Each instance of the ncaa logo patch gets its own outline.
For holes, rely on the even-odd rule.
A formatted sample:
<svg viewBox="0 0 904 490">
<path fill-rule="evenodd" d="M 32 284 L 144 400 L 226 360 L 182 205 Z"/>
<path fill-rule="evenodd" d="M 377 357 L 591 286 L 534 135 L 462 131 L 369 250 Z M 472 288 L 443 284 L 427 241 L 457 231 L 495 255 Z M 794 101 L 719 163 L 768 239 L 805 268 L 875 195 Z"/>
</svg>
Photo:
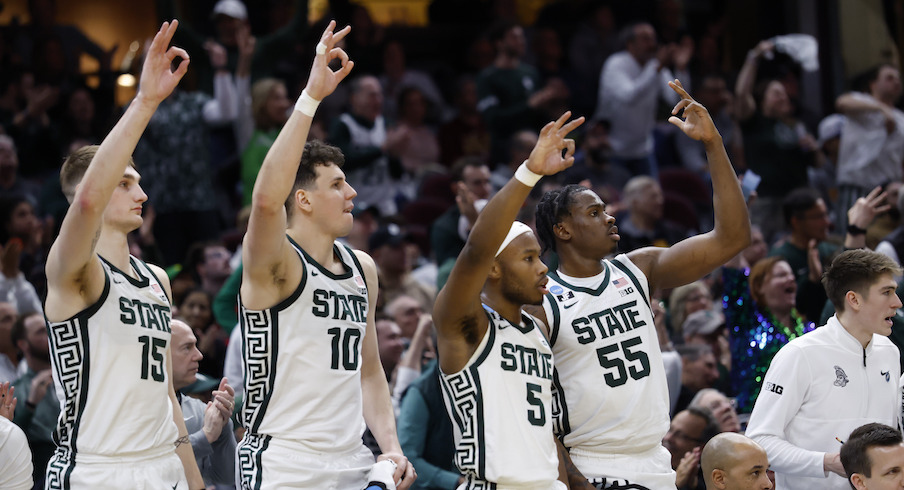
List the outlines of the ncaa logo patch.
<svg viewBox="0 0 904 490">
<path fill-rule="evenodd" d="M 564 289 L 559 285 L 555 285 L 550 288 L 549 287 L 549 292 L 555 295 L 558 295 L 563 293 Z"/>
</svg>

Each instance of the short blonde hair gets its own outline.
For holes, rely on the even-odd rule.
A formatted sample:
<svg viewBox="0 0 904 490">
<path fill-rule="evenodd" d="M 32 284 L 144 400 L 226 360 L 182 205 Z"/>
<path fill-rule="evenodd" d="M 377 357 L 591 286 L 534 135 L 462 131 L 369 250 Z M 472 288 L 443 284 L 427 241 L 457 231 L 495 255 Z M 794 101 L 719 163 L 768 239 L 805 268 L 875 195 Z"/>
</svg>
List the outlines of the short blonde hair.
<svg viewBox="0 0 904 490">
<path fill-rule="evenodd" d="M 60 173 L 60 181 L 62 190 L 69 203 L 73 202 L 77 186 L 85 175 L 99 148 L 99 145 L 88 145 L 80 148 L 69 155 L 63 163 Z M 130 157 L 129 164 L 131 167 L 136 168 L 135 162 Z"/>
</svg>

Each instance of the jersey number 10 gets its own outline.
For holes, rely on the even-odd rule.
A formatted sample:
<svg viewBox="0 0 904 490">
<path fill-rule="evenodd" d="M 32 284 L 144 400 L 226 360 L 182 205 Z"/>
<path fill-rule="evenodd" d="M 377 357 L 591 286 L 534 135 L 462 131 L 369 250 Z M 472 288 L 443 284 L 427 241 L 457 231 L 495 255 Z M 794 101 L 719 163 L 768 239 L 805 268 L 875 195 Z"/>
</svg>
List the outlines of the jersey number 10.
<svg viewBox="0 0 904 490">
<path fill-rule="evenodd" d="M 334 327 L 327 330 L 327 332 L 331 337 L 332 352 L 331 369 L 339 370 L 340 368 L 349 371 L 353 371 L 357 369 L 359 364 L 359 348 L 361 333 L 359 330 L 352 328 L 347 329 L 343 332 L 339 327 Z"/>
</svg>

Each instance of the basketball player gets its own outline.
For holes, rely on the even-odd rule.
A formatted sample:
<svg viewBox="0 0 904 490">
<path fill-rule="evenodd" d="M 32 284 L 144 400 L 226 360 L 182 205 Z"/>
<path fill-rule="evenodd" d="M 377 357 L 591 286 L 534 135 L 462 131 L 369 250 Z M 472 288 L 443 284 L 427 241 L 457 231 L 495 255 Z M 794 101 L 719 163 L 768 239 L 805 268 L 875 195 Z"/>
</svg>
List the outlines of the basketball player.
<svg viewBox="0 0 904 490">
<path fill-rule="evenodd" d="M 682 98 L 671 114 L 684 110 L 685 121 L 675 116 L 668 119 L 690 137 L 705 143 L 714 189 L 715 229 L 667 248 L 645 248 L 607 260 L 603 258 L 614 252 L 619 238 L 614 218 L 606 213 L 604 204 L 594 192 L 577 185 L 546 193 L 537 207 L 537 231 L 545 249 L 555 250 L 560 261 L 558 270 L 550 273 L 549 292 L 537 316 L 550 324 L 550 340 L 556 361 L 555 430 L 570 453 L 571 460 L 596 488 L 624 488 L 675 489 L 675 475 L 670 464 L 670 455 L 660 442 L 669 428 L 669 395 L 650 303 L 650 294 L 660 288 L 671 288 L 694 281 L 727 261 L 746 247 L 750 232 L 745 201 L 719 135 L 706 109 L 692 99 L 677 80 L 669 84 Z M 575 473 L 571 483 L 573 488 L 587 488 L 587 481 Z"/>
<path fill-rule="evenodd" d="M 438 349 L 444 398 L 453 426 L 456 449 L 455 462 L 467 482 L 459 489 L 528 488 L 539 490 L 565 489 L 564 472 L 560 476 L 557 449 L 552 430 L 551 394 L 553 357 L 545 333 L 533 318 L 521 312 L 524 304 L 540 305 L 546 290 L 546 267 L 540 259 L 540 246 L 529 226 L 514 220 L 526 197 L 542 175 L 552 175 L 573 164 L 574 141 L 564 137 L 585 120 L 581 118 L 566 123 L 572 113 L 567 112 L 556 121 L 546 125 L 528 159 L 482 211 L 434 306 L 434 317 L 438 335 Z"/>
<path fill-rule="evenodd" d="M 305 143 L 316 107 L 351 71 L 353 63 L 342 49 L 333 47 L 350 32 L 350 26 L 334 33 L 334 20 L 323 33 L 307 84 L 293 112 L 266 157 L 253 189 L 251 215 L 243 249 L 243 281 L 240 289 L 242 341 L 245 374 L 245 400 L 241 420 L 247 431 L 239 446 L 239 472 L 237 485 L 241 488 L 322 488 L 362 489 L 375 459 L 362 442 L 365 420 L 383 451 L 380 460 L 391 459 L 396 465 L 393 477 L 406 490 L 415 478 L 414 470 L 400 451 L 387 382 L 378 355 L 374 318 L 378 287 L 375 264 L 369 255 L 347 248 L 335 240 L 351 232 L 354 191 L 346 181 L 341 166 L 345 160 L 339 149 L 317 142 Z M 331 60 L 340 59 L 342 67 L 333 72 L 327 65 Z"/>
<path fill-rule="evenodd" d="M 68 157 L 61 170 L 61 186 L 71 204 L 47 259 L 48 292 L 46 309 L 54 384 L 63 406 L 53 438 L 58 447 L 47 467 L 45 488 L 119 488 L 124 485 L 146 489 L 204 489 L 170 378 L 171 371 L 169 282 L 161 268 L 148 265 L 129 255 L 127 234 L 141 226 L 142 203 L 147 199 L 139 184 L 140 177 L 131 160 L 132 151 L 158 105 L 171 93 L 188 68 L 188 53 L 177 47 L 167 48 L 179 22 L 164 23 L 149 48 L 142 70 L 138 93 L 119 121 L 99 147 L 84 147 Z M 170 66 L 177 56 L 183 58 L 174 72 Z"/>
</svg>

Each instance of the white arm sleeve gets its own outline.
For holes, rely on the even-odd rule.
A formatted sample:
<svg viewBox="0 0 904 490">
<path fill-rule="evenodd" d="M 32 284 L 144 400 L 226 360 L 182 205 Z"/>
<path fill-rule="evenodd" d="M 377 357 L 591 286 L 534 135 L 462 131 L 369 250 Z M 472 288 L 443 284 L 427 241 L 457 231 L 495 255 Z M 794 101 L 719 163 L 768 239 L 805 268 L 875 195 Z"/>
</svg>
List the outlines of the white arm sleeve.
<svg viewBox="0 0 904 490">
<path fill-rule="evenodd" d="M 231 122 L 236 118 L 237 108 L 237 103 L 236 88 L 231 75 L 225 72 L 216 74 L 214 78 L 214 98 L 206 102 L 203 108 L 203 117 L 205 122 L 212 125 L 218 125 Z"/>
</svg>

